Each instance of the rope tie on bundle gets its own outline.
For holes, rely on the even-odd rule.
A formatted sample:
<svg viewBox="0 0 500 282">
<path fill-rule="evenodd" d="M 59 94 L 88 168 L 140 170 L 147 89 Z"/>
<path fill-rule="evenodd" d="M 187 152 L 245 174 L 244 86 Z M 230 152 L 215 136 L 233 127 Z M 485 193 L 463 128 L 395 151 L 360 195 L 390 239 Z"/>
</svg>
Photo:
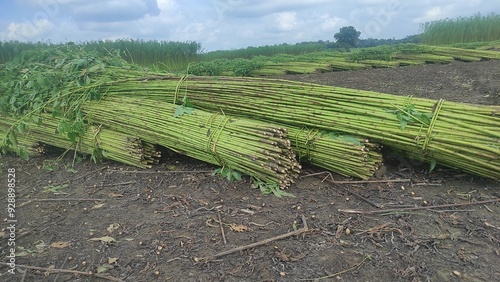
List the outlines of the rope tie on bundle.
<svg viewBox="0 0 500 282">
<path fill-rule="evenodd" d="M 429 143 L 432 138 L 432 132 L 434 128 L 436 120 L 437 120 L 441 109 L 445 101 L 444 99 L 441 99 L 435 104 L 432 118 L 430 121 L 427 131 L 425 139 L 423 144 L 422 151 L 425 153 L 428 147 Z"/>
<path fill-rule="evenodd" d="M 219 113 L 217 112 L 210 117 L 207 122 L 208 128 L 207 137 L 207 151 L 211 152 L 218 163 L 222 166 L 224 166 L 224 162 L 217 153 L 217 145 L 219 138 L 228 122 L 229 122 L 230 118 L 225 116 L 222 118 L 217 126 L 214 126 L 214 123 Z"/>
<path fill-rule="evenodd" d="M 306 142 L 302 145 L 304 145 L 305 149 L 302 153 L 303 153 L 303 155 L 299 155 L 299 158 L 303 158 L 303 157 L 307 159 L 307 161 L 311 161 L 312 158 L 311 153 L 311 149 L 313 145 L 314 147 L 314 141 L 318 138 L 316 138 L 319 133 L 319 130 L 315 129 L 310 129 L 309 131 L 306 127 L 302 127 L 295 135 L 294 139 L 295 139 L 295 148 L 299 148 L 303 147 L 299 144 L 298 138 L 299 140 L 299 136 L 302 132 L 306 132 Z"/>
</svg>

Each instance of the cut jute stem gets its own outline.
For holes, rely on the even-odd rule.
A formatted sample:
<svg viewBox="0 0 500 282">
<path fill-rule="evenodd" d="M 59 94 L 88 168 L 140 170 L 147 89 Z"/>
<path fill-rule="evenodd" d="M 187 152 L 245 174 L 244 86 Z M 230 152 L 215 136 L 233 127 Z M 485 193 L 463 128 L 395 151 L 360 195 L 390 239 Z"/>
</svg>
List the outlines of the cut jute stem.
<svg viewBox="0 0 500 282">
<path fill-rule="evenodd" d="M 457 207 L 486 204 L 489 203 L 500 202 L 500 198 L 496 198 L 496 199 L 487 200 L 474 202 L 461 203 L 453 204 L 448 204 L 429 206 L 425 206 L 409 208 L 402 208 L 379 210 L 364 211 L 360 210 L 349 210 L 339 209 L 338 211 L 340 212 L 356 214 L 376 214 L 394 212 L 399 212 L 410 211 L 441 208 Z"/>
<path fill-rule="evenodd" d="M 306 219 L 304 215 L 302 215 L 303 228 L 299 229 L 280 235 L 270 238 L 261 241 L 246 245 L 234 248 L 233 249 L 216 254 L 211 257 L 206 258 L 205 260 L 211 260 L 227 255 L 241 251 L 260 246 L 267 244 L 271 242 L 283 239 L 294 236 L 299 235 L 310 230 L 307 224 Z"/>
<path fill-rule="evenodd" d="M 123 282 L 121 279 L 113 277 L 106 275 L 99 274 L 91 272 L 86 272 L 67 269 L 56 269 L 41 267 L 22 265 L 16 264 L 16 267 L 29 269 L 47 271 L 45 272 L 64 273 L 68 273 L 81 275 L 92 276 L 108 280 L 110 281 Z M 11 264 L 0 262 L 0 265 L 4 265 L 8 266 Z"/>
</svg>

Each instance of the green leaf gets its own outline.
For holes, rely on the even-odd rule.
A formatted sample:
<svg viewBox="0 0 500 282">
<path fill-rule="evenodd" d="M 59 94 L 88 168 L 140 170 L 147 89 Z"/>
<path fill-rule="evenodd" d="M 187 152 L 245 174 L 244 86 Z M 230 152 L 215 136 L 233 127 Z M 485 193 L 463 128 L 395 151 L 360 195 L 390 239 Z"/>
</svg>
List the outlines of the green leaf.
<svg viewBox="0 0 500 282">
<path fill-rule="evenodd" d="M 275 189 L 272 190 L 272 191 L 275 196 L 279 198 L 286 197 L 291 197 L 295 198 L 296 196 L 290 193 L 286 192 L 283 190 L 279 188 Z"/>
<path fill-rule="evenodd" d="M 7 140 L 8 142 L 6 143 L 10 144 L 9 143 L 14 146 L 17 146 L 18 144 L 17 137 L 15 133 L 13 132 L 9 132 Z"/>
<path fill-rule="evenodd" d="M 236 171 L 232 171 L 232 175 L 233 179 L 235 179 L 239 181 L 243 180 L 242 179 L 242 177 L 240 173 Z"/>
<path fill-rule="evenodd" d="M 436 159 L 432 159 L 430 163 L 429 172 L 432 172 L 435 168 L 437 164 L 437 160 Z"/>
<path fill-rule="evenodd" d="M 23 133 L 26 129 L 27 126 L 26 125 L 24 122 L 20 122 L 17 127 L 18 132 Z"/>
<path fill-rule="evenodd" d="M 94 163 L 98 163 L 99 154 L 99 150 L 97 149 L 93 151 L 91 155 L 91 159 Z"/>
<path fill-rule="evenodd" d="M 72 142 L 76 142 L 80 136 L 81 135 L 76 132 L 68 132 L 67 135 L 68 139 Z"/>
<path fill-rule="evenodd" d="M 193 108 L 193 106 L 190 100 L 188 99 L 190 98 L 184 97 L 182 101 L 184 106 L 189 108 Z"/>
<path fill-rule="evenodd" d="M 183 112 L 184 114 L 184 110 L 183 106 L 178 106 L 175 111 L 173 116 L 174 118 L 182 116 Z"/>
<path fill-rule="evenodd" d="M 87 72 L 94 72 L 101 69 L 102 68 L 104 67 L 100 64 L 95 64 L 97 65 L 94 65 L 87 69 Z"/>
<path fill-rule="evenodd" d="M 401 130 L 404 130 L 406 127 L 408 123 L 409 122 L 405 120 L 401 120 L 400 122 L 400 126 Z"/>
<path fill-rule="evenodd" d="M 91 90 L 90 93 L 90 99 L 91 101 L 95 100 L 99 100 L 101 99 L 101 95 L 98 91 L 94 90 Z"/>
<path fill-rule="evenodd" d="M 67 171 L 73 173 L 77 173 L 78 171 L 76 169 L 72 168 L 67 168 Z"/>
<path fill-rule="evenodd" d="M 57 132 L 60 133 L 65 133 L 70 131 L 70 127 L 68 123 L 64 120 L 61 120 L 58 125 L 57 128 Z"/>
<path fill-rule="evenodd" d="M 25 150 L 23 148 L 19 148 L 17 152 L 18 155 L 23 159 L 27 161 L 28 159 L 29 161 L 29 153 Z"/>
<path fill-rule="evenodd" d="M 173 116 L 175 117 L 179 117 L 185 114 L 189 115 L 192 114 L 192 113 L 194 109 L 190 107 L 186 107 L 182 105 L 181 105 L 176 108 L 176 110 Z"/>
<path fill-rule="evenodd" d="M 58 109 L 61 103 L 62 102 L 58 99 L 54 101 L 53 106 L 54 109 Z"/>
<path fill-rule="evenodd" d="M 219 169 L 214 170 L 212 174 L 212 176 L 214 176 L 218 174 L 221 174 L 222 168 L 217 168 Z"/>
<path fill-rule="evenodd" d="M 79 122 L 75 122 L 72 127 L 72 131 L 79 134 L 79 135 L 83 135 L 85 132 L 85 126 L 83 122 L 84 121 L 77 121 Z"/>
<path fill-rule="evenodd" d="M 44 187 L 44 192 L 50 192 L 57 193 L 64 189 L 68 187 L 68 184 L 62 184 L 60 185 L 50 186 Z"/>
<path fill-rule="evenodd" d="M 49 171 L 54 171 L 58 169 L 59 169 L 60 163 L 60 161 L 56 160 L 44 160 L 43 162 L 43 166 L 42 166 L 44 170 Z"/>
<path fill-rule="evenodd" d="M 56 118 L 58 117 L 62 117 L 62 112 L 58 109 L 54 109 L 54 111 L 52 113 L 52 117 Z"/>
<path fill-rule="evenodd" d="M 38 116 L 33 116 L 32 121 L 33 119 L 33 122 L 37 125 L 41 125 L 42 123 L 42 119 Z"/>
</svg>

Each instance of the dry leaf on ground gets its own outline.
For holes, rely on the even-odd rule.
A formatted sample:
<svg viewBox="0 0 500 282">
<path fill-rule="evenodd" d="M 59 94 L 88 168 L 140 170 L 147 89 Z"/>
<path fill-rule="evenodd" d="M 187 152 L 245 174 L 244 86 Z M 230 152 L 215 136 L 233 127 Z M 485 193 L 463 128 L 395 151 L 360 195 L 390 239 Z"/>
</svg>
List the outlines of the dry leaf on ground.
<svg viewBox="0 0 500 282">
<path fill-rule="evenodd" d="M 91 241 L 100 241 L 104 243 L 112 243 L 117 241 L 113 238 L 109 236 L 102 236 L 104 237 L 94 238 L 88 239 Z"/>
<path fill-rule="evenodd" d="M 248 229 L 248 227 L 243 225 L 240 225 L 232 223 L 230 226 L 231 230 L 236 232 L 240 232 L 247 231 Z"/>
<path fill-rule="evenodd" d="M 96 209 L 100 208 L 104 206 L 104 203 L 100 203 L 102 204 L 98 204 L 92 207 L 91 209 Z"/>
<path fill-rule="evenodd" d="M 110 224 L 106 230 L 110 233 L 111 233 L 115 230 L 120 227 L 120 225 L 116 223 L 112 223 L 114 224 Z"/>
<path fill-rule="evenodd" d="M 51 247 L 56 248 L 65 248 L 71 245 L 71 243 L 69 242 L 64 242 L 60 241 L 62 242 L 54 242 L 50 244 Z"/>
</svg>

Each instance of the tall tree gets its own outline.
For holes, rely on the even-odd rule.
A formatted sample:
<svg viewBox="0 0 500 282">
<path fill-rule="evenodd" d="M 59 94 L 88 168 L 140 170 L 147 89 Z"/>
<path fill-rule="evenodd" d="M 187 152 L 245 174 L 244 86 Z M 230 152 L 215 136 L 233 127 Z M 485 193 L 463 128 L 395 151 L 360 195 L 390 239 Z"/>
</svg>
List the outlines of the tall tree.
<svg viewBox="0 0 500 282">
<path fill-rule="evenodd" d="M 356 30 L 353 26 L 346 26 L 341 28 L 339 32 L 334 34 L 334 37 L 339 45 L 344 48 L 349 52 L 350 48 L 355 47 L 359 39 L 361 32 Z"/>
</svg>

